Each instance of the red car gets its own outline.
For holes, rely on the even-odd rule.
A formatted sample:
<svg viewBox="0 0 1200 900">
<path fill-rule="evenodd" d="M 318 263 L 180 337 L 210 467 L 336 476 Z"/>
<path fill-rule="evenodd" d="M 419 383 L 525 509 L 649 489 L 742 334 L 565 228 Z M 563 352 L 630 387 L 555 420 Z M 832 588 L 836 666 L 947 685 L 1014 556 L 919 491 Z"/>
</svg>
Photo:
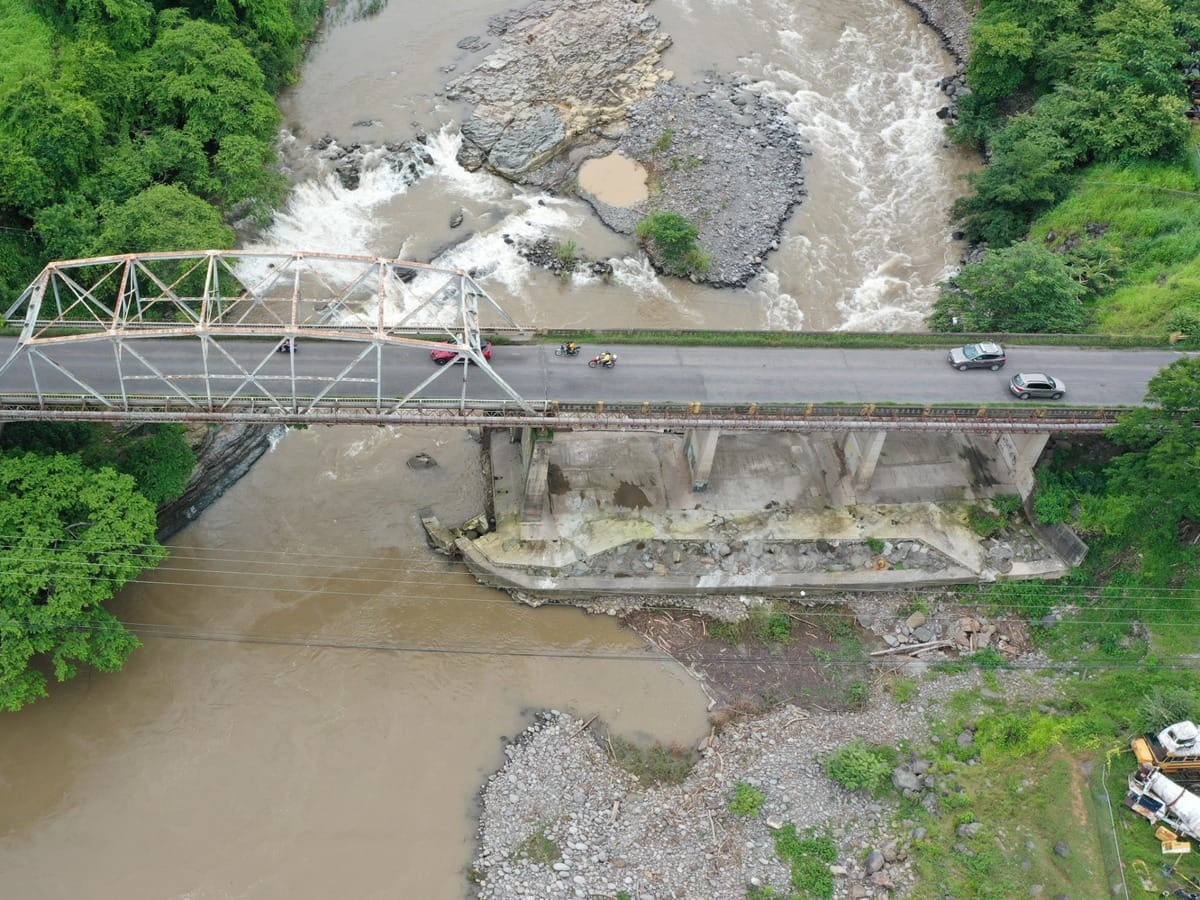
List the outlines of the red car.
<svg viewBox="0 0 1200 900">
<path fill-rule="evenodd" d="M 439 348 L 431 351 L 431 359 L 438 365 L 444 365 L 458 358 L 473 362 L 468 356 L 459 357 L 459 344 L 445 344 L 445 349 Z M 481 345 L 481 351 L 484 359 L 490 361 L 492 353 L 492 342 L 484 340 Z"/>
</svg>

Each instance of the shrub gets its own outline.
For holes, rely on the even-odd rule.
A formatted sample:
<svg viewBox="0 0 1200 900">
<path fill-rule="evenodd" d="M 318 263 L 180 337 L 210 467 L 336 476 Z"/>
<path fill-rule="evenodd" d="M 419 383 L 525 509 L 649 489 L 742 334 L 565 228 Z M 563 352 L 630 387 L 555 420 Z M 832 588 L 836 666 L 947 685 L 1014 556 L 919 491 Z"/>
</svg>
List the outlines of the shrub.
<svg viewBox="0 0 1200 900">
<path fill-rule="evenodd" d="M 713 639 L 723 641 L 735 647 L 743 641 L 743 622 L 727 622 L 719 620 L 712 620 L 707 623 L 708 635 Z"/>
<path fill-rule="evenodd" d="M 803 836 L 797 834 L 795 825 L 788 823 L 775 834 L 776 850 L 781 859 L 791 864 L 791 884 L 804 896 L 824 898 L 832 898 L 834 890 L 833 876 L 828 866 L 838 858 L 836 846 L 829 834 L 819 834 L 813 829 L 807 830 Z"/>
<path fill-rule="evenodd" d="M 891 765 L 882 753 L 868 746 L 864 740 L 856 739 L 833 753 L 826 762 L 826 775 L 851 790 L 862 789 L 872 791 L 879 789 L 890 773 Z"/>
<path fill-rule="evenodd" d="M 967 655 L 964 659 L 981 669 L 991 670 L 1010 667 L 1007 659 L 994 648 L 988 647 Z"/>
<path fill-rule="evenodd" d="M 567 268 L 573 269 L 575 265 L 577 257 L 577 246 L 576 242 L 571 240 L 556 243 L 553 250 L 555 257 Z"/>
<path fill-rule="evenodd" d="M 655 143 L 651 148 L 651 153 L 659 153 L 664 152 L 669 149 L 673 141 L 674 135 L 673 129 L 669 128 L 664 128 Z"/>
<path fill-rule="evenodd" d="M 1005 525 L 1005 521 L 980 505 L 974 505 L 968 509 L 968 524 L 973 530 L 984 538 L 989 537 L 1003 529 Z"/>
<path fill-rule="evenodd" d="M 772 610 L 766 607 L 757 607 L 751 611 L 750 622 L 757 637 L 765 643 L 786 641 L 790 638 L 792 625 L 791 619 L 785 612 Z"/>
<path fill-rule="evenodd" d="M 1049 482 L 1039 488 L 1034 500 L 1034 516 L 1039 524 L 1051 524 L 1071 521 L 1074 503 L 1076 498 L 1074 492 L 1060 482 Z"/>
<path fill-rule="evenodd" d="M 1002 494 L 995 496 L 992 500 L 992 506 L 1002 518 L 1008 519 L 1022 507 L 1022 502 L 1020 496 L 1015 494 Z"/>
<path fill-rule="evenodd" d="M 851 707 L 858 709 L 864 708 L 870 695 L 870 688 L 866 681 L 860 680 L 854 680 L 849 685 L 847 690 L 848 700 Z"/>
<path fill-rule="evenodd" d="M 883 551 L 885 544 L 884 540 L 874 537 L 867 537 L 865 541 L 871 551 L 877 554 Z"/>
<path fill-rule="evenodd" d="M 616 765 L 634 775 L 642 785 L 661 784 L 680 784 L 686 779 L 694 764 L 694 758 L 690 751 L 677 747 L 666 747 L 657 744 L 644 748 L 624 739 L 609 736 L 608 742 Z"/>
<path fill-rule="evenodd" d="M 656 210 L 640 221 L 636 228 L 637 235 L 647 246 L 648 250 L 659 257 L 665 267 L 675 270 L 688 270 L 697 269 L 697 264 L 703 264 L 705 258 L 696 246 L 699 229 L 680 214 Z"/>
<path fill-rule="evenodd" d="M 896 702 L 901 704 L 910 702 L 916 694 L 918 684 L 914 679 L 902 678 L 891 683 L 891 691 L 893 698 Z"/>
<path fill-rule="evenodd" d="M 753 816 L 759 813 L 766 799 L 765 795 L 758 789 L 749 783 L 742 781 L 737 781 L 733 787 L 733 794 L 728 804 L 728 808 L 736 816 Z"/>
</svg>

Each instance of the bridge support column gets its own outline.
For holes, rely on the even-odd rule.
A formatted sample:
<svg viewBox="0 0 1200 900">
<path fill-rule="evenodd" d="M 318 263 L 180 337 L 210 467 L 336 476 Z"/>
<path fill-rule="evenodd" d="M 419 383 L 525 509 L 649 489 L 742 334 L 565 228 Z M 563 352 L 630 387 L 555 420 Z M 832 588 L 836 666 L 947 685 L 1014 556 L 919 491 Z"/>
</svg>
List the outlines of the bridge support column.
<svg viewBox="0 0 1200 900">
<path fill-rule="evenodd" d="M 1010 472 L 1012 481 L 1016 487 L 1023 502 L 1028 501 L 1033 492 L 1036 482 L 1034 468 L 1049 439 L 1049 433 L 1003 433 L 996 436 L 998 455 Z"/>
<path fill-rule="evenodd" d="M 843 479 L 845 483 L 843 487 L 852 498 L 851 502 L 857 502 L 857 496 L 869 487 L 879 460 L 887 433 L 883 431 L 875 432 L 848 432 L 843 439 L 841 447 L 844 461 Z"/>
<path fill-rule="evenodd" d="M 539 541 L 545 539 L 544 515 L 548 492 L 549 452 L 552 436 L 551 432 L 526 426 L 521 430 L 522 457 L 525 473 L 525 481 L 518 527 L 520 539 L 524 541 Z"/>
<path fill-rule="evenodd" d="M 717 442 L 720 435 L 720 429 L 690 429 L 685 433 L 684 450 L 693 478 L 693 491 L 706 491 L 711 473 Z"/>
</svg>

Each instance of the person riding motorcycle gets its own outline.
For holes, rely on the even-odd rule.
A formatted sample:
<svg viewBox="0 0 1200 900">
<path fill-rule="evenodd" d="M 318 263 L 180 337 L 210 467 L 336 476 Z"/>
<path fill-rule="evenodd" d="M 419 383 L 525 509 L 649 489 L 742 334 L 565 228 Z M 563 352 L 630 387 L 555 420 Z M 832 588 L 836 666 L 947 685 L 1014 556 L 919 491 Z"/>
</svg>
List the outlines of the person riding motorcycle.
<svg viewBox="0 0 1200 900">
<path fill-rule="evenodd" d="M 568 341 L 565 347 L 567 353 L 572 355 L 577 352 L 579 348 L 577 343 L 574 341 Z"/>
<path fill-rule="evenodd" d="M 611 352 L 605 351 L 600 355 L 600 362 L 602 365 L 609 366 L 613 364 L 614 360 L 614 356 Z"/>
</svg>

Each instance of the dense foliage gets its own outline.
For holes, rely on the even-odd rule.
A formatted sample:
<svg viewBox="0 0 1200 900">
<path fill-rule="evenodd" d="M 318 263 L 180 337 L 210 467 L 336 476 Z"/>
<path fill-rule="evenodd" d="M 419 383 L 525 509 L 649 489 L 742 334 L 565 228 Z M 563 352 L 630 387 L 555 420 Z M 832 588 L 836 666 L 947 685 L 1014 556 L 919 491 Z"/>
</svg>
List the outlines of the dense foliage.
<svg viewBox="0 0 1200 900">
<path fill-rule="evenodd" d="M 971 92 L 959 99 L 959 118 L 951 132 L 961 141 L 986 151 L 987 166 L 969 178 L 971 191 L 954 205 L 953 215 L 970 241 L 986 243 L 993 252 L 1025 240 L 1032 229 L 1084 289 L 1085 306 L 1106 306 L 1095 301 L 1126 291 L 1120 301 L 1126 308 L 1185 271 L 1190 286 L 1198 257 L 1194 240 L 1171 241 L 1177 230 L 1171 212 L 1194 223 L 1199 157 L 1185 113 L 1188 103 L 1184 67 L 1200 55 L 1200 4 L 1195 0 L 985 0 L 973 25 L 967 80 Z M 1200 298 L 1177 291 L 1170 297 L 1159 290 L 1154 313 L 1137 317 L 1140 328 L 1166 328 L 1181 308 L 1195 310 L 1181 319 L 1190 331 L 1200 320 Z M 1106 189 L 1103 204 L 1076 202 L 1081 195 L 1094 196 L 1100 182 Z M 1016 291 L 1027 295 L 1037 289 L 1031 280 L 1017 279 Z M 946 301 L 936 310 L 934 324 L 945 322 Z M 1134 323 L 1135 316 L 1124 315 L 1119 324 Z M 1062 330 L 1062 322 L 1036 330 Z M 1043 215 L 1054 225 L 1035 225 Z M 952 293 L 963 279 L 946 286 Z"/>
<path fill-rule="evenodd" d="M 146 567 L 156 565 L 164 551 L 155 541 L 155 506 L 136 490 L 133 479 L 110 468 L 90 470 L 73 456 L 26 453 L 0 456 L 0 529 L 7 559 L 0 578 L 0 708 L 14 711 L 46 694 L 45 659 L 60 682 L 75 676 L 81 663 L 105 672 L 118 670 L 139 642 L 102 604 Z"/>
<path fill-rule="evenodd" d="M 699 229 L 685 217 L 680 214 L 662 211 L 654 211 L 641 220 L 636 227 L 636 233 L 651 256 L 666 270 L 680 274 L 706 271 L 709 265 L 709 259 L 699 248 L 697 244 Z"/>
<path fill-rule="evenodd" d="M 184 426 L 173 424 L 149 425 L 120 430 L 94 423 L 31 422 L 8 423 L 0 434 L 0 451 L 20 450 L 46 455 L 64 454 L 77 456 L 84 465 L 95 471 L 107 467 L 133 477 L 138 491 L 155 504 L 177 499 L 183 493 L 196 462 L 196 456 L 186 438 Z"/>
<path fill-rule="evenodd" d="M 253 0 L 219 4 L 137 0 L 0 0 L 0 181 L 0 288 L 13 297 L 46 260 L 121 252 L 231 247 L 234 233 L 223 223 L 228 217 L 265 212 L 280 198 L 284 181 L 273 165 L 279 116 L 271 94 L 294 77 L 303 46 L 324 6 L 319 0 Z"/>
<path fill-rule="evenodd" d="M 1115 459 L 1109 468 L 1107 490 L 1100 501 L 1091 505 L 1083 524 L 1107 534 L 1158 531 L 1171 540 L 1182 522 L 1200 522 L 1200 429 L 1195 426 L 1200 413 L 1200 356 L 1180 359 L 1151 379 L 1146 399 L 1150 405 L 1136 408 L 1123 416 L 1120 424 L 1109 433 L 1113 440 L 1127 450 Z"/>
<path fill-rule="evenodd" d="M 196 459 L 179 425 L 153 425 L 122 431 L 91 423 L 10 422 L 0 434 L 0 531 L 8 559 L 0 580 L 0 709 L 16 710 L 46 694 L 45 662 L 50 664 L 59 681 L 75 676 L 80 662 L 106 672 L 119 670 L 138 642 L 103 606 L 121 586 L 161 558 L 163 550 L 154 540 L 156 504 L 182 495 Z"/>
<path fill-rule="evenodd" d="M 1082 330 L 1084 323 L 1082 299 L 1087 289 L 1072 276 L 1062 256 L 1034 243 L 1023 242 L 1010 247 L 990 252 L 981 263 L 966 268 L 955 280 L 953 287 L 944 291 L 936 306 L 930 323 L 939 330 L 950 331 L 1025 333 L 1050 332 L 1076 333 Z"/>
</svg>

